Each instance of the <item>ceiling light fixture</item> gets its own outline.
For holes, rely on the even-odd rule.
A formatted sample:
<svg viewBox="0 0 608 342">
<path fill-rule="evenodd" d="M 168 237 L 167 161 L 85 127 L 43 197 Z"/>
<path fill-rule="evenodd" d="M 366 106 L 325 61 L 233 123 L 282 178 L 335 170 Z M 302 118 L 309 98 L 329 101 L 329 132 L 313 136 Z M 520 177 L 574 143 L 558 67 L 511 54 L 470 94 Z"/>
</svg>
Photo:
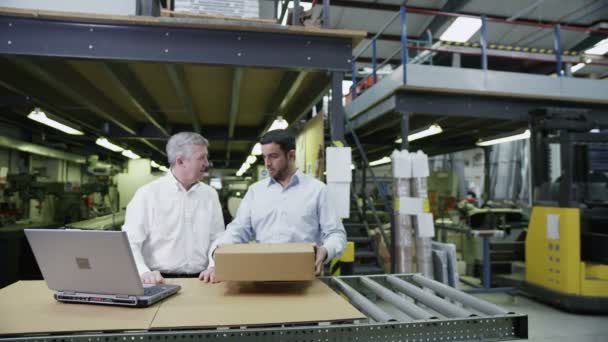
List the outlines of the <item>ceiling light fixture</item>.
<svg viewBox="0 0 608 342">
<path fill-rule="evenodd" d="M 585 67 L 587 65 L 584 63 L 579 63 L 571 67 L 571 69 L 570 69 L 572 73 L 574 73 Z"/>
<path fill-rule="evenodd" d="M 162 164 L 159 168 L 159 170 L 164 172 L 168 172 L 169 170 L 166 166 L 162 166 Z"/>
<path fill-rule="evenodd" d="M 525 139 L 529 139 L 530 137 L 530 131 L 531 130 L 527 129 L 522 133 L 501 137 L 495 138 L 488 140 L 485 141 L 481 140 L 475 144 L 478 146 L 489 146 L 502 143 L 508 142 Z"/>
<path fill-rule="evenodd" d="M 84 133 L 77 129 L 60 122 L 56 119 L 52 118 L 44 112 L 39 109 L 40 108 L 36 108 L 31 112 L 29 113 L 27 117 L 33 120 L 71 135 L 84 135 Z"/>
<path fill-rule="evenodd" d="M 256 143 L 253 147 L 251 153 L 251 155 L 258 156 L 262 154 L 261 145 L 260 143 Z"/>
<path fill-rule="evenodd" d="M 156 168 L 160 168 L 161 165 L 155 162 L 156 161 L 151 161 L 150 163 L 151 167 Z"/>
<path fill-rule="evenodd" d="M 121 154 L 126 157 L 130 158 L 131 159 L 138 159 L 141 157 L 130 150 L 123 150 Z"/>
<path fill-rule="evenodd" d="M 371 162 L 370 161 L 369 166 L 377 166 L 385 164 L 391 163 L 391 158 L 387 156 L 386 156 L 382 158 Z"/>
<path fill-rule="evenodd" d="M 430 136 L 442 133 L 443 129 L 438 124 L 433 124 L 429 126 L 422 129 L 413 131 L 412 133 L 408 135 L 408 142 L 409 142 L 420 139 Z M 399 138 L 394 142 L 399 144 L 403 141 L 401 140 L 403 139 Z"/>
<path fill-rule="evenodd" d="M 467 42 L 480 28 L 482 23 L 480 18 L 462 17 L 457 17 L 453 22 L 440 37 L 440 40 L 444 41 L 461 42 Z"/>
<path fill-rule="evenodd" d="M 596 44 L 591 48 L 585 51 L 586 54 L 601 55 L 605 55 L 608 51 L 608 38 L 602 40 Z"/>
<path fill-rule="evenodd" d="M 246 163 L 250 165 L 254 164 L 256 162 L 257 158 L 255 156 L 251 155 L 246 158 Z"/>
<path fill-rule="evenodd" d="M 289 125 L 287 121 L 280 116 L 278 116 L 277 119 L 275 119 L 267 131 L 267 132 L 270 131 L 280 129 L 286 129 Z"/>
<path fill-rule="evenodd" d="M 108 140 L 105 138 L 101 137 L 96 140 L 96 144 L 112 151 L 116 152 L 120 152 L 124 151 L 124 148 L 121 147 L 113 143 L 112 143 Z"/>
<path fill-rule="evenodd" d="M 250 165 L 251 164 L 245 163 L 242 164 L 240 168 L 236 173 L 236 176 L 240 177 L 249 169 Z"/>
</svg>

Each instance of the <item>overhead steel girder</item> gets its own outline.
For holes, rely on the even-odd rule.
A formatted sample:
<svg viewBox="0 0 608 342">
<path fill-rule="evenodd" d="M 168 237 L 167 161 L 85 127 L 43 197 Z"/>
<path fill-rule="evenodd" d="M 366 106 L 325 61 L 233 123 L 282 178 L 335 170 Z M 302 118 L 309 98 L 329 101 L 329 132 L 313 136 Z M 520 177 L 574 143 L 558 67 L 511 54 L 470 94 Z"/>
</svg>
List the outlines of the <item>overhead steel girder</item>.
<svg viewBox="0 0 608 342">
<path fill-rule="evenodd" d="M 230 108 L 229 115 L 228 135 L 228 139 L 226 155 L 226 165 L 229 162 L 232 145 L 232 137 L 233 139 L 236 124 L 239 107 L 241 85 L 243 76 L 243 68 L 235 68 L 233 76 Z"/>
<path fill-rule="evenodd" d="M 397 99 L 395 95 L 392 95 L 371 107 L 348 122 L 347 125 L 354 130 L 357 130 L 382 117 L 386 115 L 390 115 L 394 114 L 397 104 Z M 351 130 L 347 128 L 347 132 Z"/>
<path fill-rule="evenodd" d="M 0 79 L 0 86 L 1 86 L 15 93 L 22 95 L 22 96 L 30 99 L 32 104 L 33 105 L 41 107 L 44 111 L 62 118 L 65 119 L 63 113 L 58 109 L 52 105 L 45 101 L 43 101 L 37 98 L 33 98 L 29 96 L 29 92 L 21 88 L 19 88 Z M 77 125 L 97 134 L 101 134 L 101 127 L 95 127 L 95 126 L 73 118 L 69 118 L 69 120 Z"/>
<path fill-rule="evenodd" d="M 166 120 L 153 112 L 145 102 L 143 91 L 140 85 L 136 84 L 136 79 L 134 74 L 129 69 L 127 65 L 121 65 L 114 63 L 110 63 L 106 62 L 101 64 L 101 66 L 114 87 L 116 89 L 124 96 L 129 99 L 132 105 L 153 125 L 161 132 L 165 135 L 169 135 L 163 124 Z M 144 96 L 147 98 L 150 96 Z"/>
<path fill-rule="evenodd" d="M 115 125 L 130 134 L 135 134 L 134 123 L 123 118 L 119 119 L 109 114 L 106 108 L 111 108 L 109 102 L 101 106 L 81 93 L 82 89 L 74 88 L 66 86 L 65 83 L 55 77 L 55 76 L 34 63 L 23 59 L 15 58 L 8 58 L 11 62 L 31 74 L 34 75 L 71 99 L 76 102 L 84 105 L 90 110 L 102 118 Z M 164 151 L 152 143 L 144 139 L 139 139 L 142 143 L 163 155 L 166 155 Z M 91 86 L 87 86 L 89 93 L 98 92 Z M 96 95 L 97 101 L 101 101 L 102 97 Z M 66 70 L 72 70 L 68 65 Z M 85 86 L 84 82 L 79 86 Z"/>
<path fill-rule="evenodd" d="M 31 61 L 21 58 L 7 58 L 8 61 L 35 77 L 42 81 L 66 96 L 68 98 L 75 102 L 83 104 L 90 110 L 109 122 L 115 125 L 121 129 L 131 134 L 135 134 L 134 122 L 124 118 L 119 119 L 109 114 L 98 104 L 83 94 L 84 83 L 74 87 L 69 86 L 64 82 L 48 71 L 44 68 Z M 85 91 L 90 91 L 94 86 L 87 86 Z M 65 64 L 66 68 L 71 69 L 71 67 Z M 99 96 L 97 100 L 102 99 Z"/>
<path fill-rule="evenodd" d="M 419 113 L 442 116 L 480 118 L 527 122 L 531 111 L 544 107 L 575 108 L 580 108 L 582 104 L 574 102 L 538 99 L 534 99 L 478 95 L 473 95 L 407 90 L 399 90 L 394 94 L 398 98 L 396 109 L 401 112 Z M 601 120 L 608 115 L 608 106 L 588 103 L 583 105 L 596 120 Z"/>
<path fill-rule="evenodd" d="M 235 126 L 235 133 L 232 138 L 229 137 L 224 126 L 212 125 L 214 126 L 205 126 L 207 133 L 203 134 L 205 138 L 211 141 L 253 142 L 258 139 L 260 128 L 258 127 L 247 127 Z M 130 140 L 142 138 L 152 141 L 167 141 L 169 137 L 160 132 L 156 127 L 150 124 L 146 124 L 139 127 L 135 135 L 129 134 L 116 130 L 110 129 L 111 133 L 105 136 L 109 139 L 122 140 Z M 168 132 L 170 135 L 184 131 L 190 131 L 192 127 L 190 125 L 180 124 L 172 124 L 168 126 Z"/>
<path fill-rule="evenodd" d="M 295 68 L 346 71 L 350 70 L 350 60 L 352 53 L 352 38 L 342 37 L 289 33 L 287 28 L 273 26 L 274 31 L 246 31 L 234 29 L 212 29 L 204 27 L 195 27 L 175 26 L 176 23 L 189 24 L 194 22 L 172 18 L 165 26 L 114 22 L 103 23 L 95 22 L 89 19 L 37 19 L 14 17 L 5 14 L 0 16 L 0 54 L 33 55 L 96 59 L 133 60 L 178 63 L 196 63 L 284 68 Z M 277 28 L 286 32 L 276 32 Z"/>
<path fill-rule="evenodd" d="M 195 132 L 201 133 L 201 127 L 200 120 L 197 113 L 195 112 L 191 97 L 186 86 L 185 77 L 184 77 L 182 68 L 179 66 L 170 64 L 166 66 L 167 72 L 171 81 L 178 97 L 183 106 L 185 111 L 191 118 L 192 122 L 192 126 Z"/>
</svg>

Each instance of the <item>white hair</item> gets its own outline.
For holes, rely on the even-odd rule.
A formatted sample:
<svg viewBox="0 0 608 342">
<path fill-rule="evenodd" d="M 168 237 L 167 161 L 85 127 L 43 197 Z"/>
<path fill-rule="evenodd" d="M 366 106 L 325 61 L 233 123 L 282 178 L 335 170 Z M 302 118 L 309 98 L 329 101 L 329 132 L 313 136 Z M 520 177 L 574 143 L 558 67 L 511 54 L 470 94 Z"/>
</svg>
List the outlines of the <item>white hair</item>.
<svg viewBox="0 0 608 342">
<path fill-rule="evenodd" d="M 177 158 L 180 156 L 187 158 L 190 158 L 192 153 L 192 145 L 196 145 L 209 146 L 209 142 L 201 135 L 197 133 L 193 132 L 182 132 L 172 135 L 166 145 L 166 150 L 169 164 L 172 166 L 175 164 Z"/>
</svg>

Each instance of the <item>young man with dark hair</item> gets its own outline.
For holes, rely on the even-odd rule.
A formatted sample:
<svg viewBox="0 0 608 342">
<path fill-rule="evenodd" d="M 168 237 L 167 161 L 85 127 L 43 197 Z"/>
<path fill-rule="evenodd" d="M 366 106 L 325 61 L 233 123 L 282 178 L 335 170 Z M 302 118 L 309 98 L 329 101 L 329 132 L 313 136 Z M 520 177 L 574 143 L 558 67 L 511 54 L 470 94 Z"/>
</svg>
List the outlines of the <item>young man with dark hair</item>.
<svg viewBox="0 0 608 342">
<path fill-rule="evenodd" d="M 295 136 L 287 130 L 273 130 L 265 134 L 260 140 L 264 162 L 270 177 L 259 181 L 250 186 L 237 212 L 236 218 L 228 225 L 224 234 L 210 248 L 210 267 L 202 275 L 204 281 L 216 282 L 212 255 L 215 248 L 222 244 L 244 243 L 254 240 L 263 243 L 311 242 L 316 244 L 316 255 L 315 259 L 316 274 L 320 273 L 324 263 L 342 254 L 346 245 L 346 234 L 343 226 L 329 198 L 325 184 L 295 168 Z"/>
</svg>

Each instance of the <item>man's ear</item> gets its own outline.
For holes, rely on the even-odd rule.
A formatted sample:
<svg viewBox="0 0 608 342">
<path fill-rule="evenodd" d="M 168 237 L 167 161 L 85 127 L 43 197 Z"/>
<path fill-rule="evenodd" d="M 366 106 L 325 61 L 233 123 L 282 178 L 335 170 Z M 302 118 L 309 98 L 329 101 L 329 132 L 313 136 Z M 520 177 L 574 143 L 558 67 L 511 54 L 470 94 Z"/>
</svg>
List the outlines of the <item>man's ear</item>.
<svg viewBox="0 0 608 342">
<path fill-rule="evenodd" d="M 296 153 L 295 149 L 291 149 L 293 150 L 288 151 L 287 157 L 288 155 L 288 159 L 293 160 L 295 160 Z"/>
</svg>

